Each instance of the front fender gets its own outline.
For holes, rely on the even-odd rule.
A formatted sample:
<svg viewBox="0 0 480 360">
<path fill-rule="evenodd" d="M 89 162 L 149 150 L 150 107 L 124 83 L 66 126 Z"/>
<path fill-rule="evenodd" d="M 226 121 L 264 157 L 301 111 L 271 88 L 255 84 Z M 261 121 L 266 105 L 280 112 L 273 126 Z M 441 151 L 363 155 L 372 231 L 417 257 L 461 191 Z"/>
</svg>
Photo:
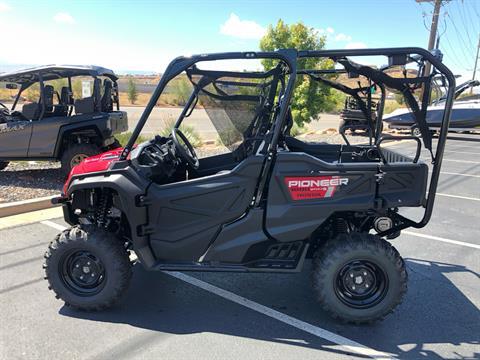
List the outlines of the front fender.
<svg viewBox="0 0 480 360">
<path fill-rule="evenodd" d="M 150 182 L 140 177 L 134 172 L 132 168 L 128 168 L 118 172 L 112 172 L 85 174 L 79 175 L 72 178 L 68 187 L 67 193 L 63 195 L 69 199 L 75 191 L 92 189 L 96 188 L 114 190 L 118 195 L 122 209 L 130 225 L 133 247 L 140 261 L 146 268 L 150 268 L 155 263 L 155 259 L 149 245 L 149 241 L 148 236 L 140 236 L 137 230 L 141 225 L 147 224 L 148 220 L 147 207 L 138 205 L 138 200 L 139 196 L 144 195 Z M 70 202 L 63 204 L 65 220 L 71 224 L 75 224 L 78 221 Z"/>
</svg>

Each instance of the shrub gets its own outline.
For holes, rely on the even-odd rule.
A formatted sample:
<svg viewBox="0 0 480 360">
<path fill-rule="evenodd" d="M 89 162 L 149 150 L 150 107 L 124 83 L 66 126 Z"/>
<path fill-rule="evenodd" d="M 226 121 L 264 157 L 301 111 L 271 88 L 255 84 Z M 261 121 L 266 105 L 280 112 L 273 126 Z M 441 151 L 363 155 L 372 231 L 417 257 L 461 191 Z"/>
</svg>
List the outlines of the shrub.
<svg viewBox="0 0 480 360">
<path fill-rule="evenodd" d="M 203 143 L 200 135 L 194 127 L 187 125 L 182 124 L 180 127 L 181 132 L 184 134 L 193 147 L 200 147 Z M 159 135 L 166 137 L 170 136 L 172 130 L 175 124 L 175 120 L 169 118 L 166 122 Z"/>
<path fill-rule="evenodd" d="M 130 77 L 128 81 L 127 95 L 129 100 L 131 104 L 134 104 L 135 102 L 138 98 L 138 94 L 136 86 L 134 79 Z"/>
<path fill-rule="evenodd" d="M 174 79 L 169 87 L 172 97 L 169 102 L 174 105 L 182 106 L 186 104 L 192 92 L 193 88 L 190 82 L 186 78 L 182 77 L 178 79 Z"/>
<path fill-rule="evenodd" d="M 294 122 L 292 127 L 290 130 L 290 134 L 293 138 L 294 137 L 304 134 L 307 130 L 304 126 L 300 126 L 296 123 Z"/>
<path fill-rule="evenodd" d="M 122 147 L 124 147 L 127 143 L 130 138 L 131 138 L 132 134 L 131 132 L 126 132 L 119 134 L 115 135 L 115 138 L 118 140 Z M 147 138 L 141 135 L 140 134 L 136 141 L 137 144 L 140 143 L 144 142 L 148 140 Z"/>
<path fill-rule="evenodd" d="M 386 100 L 383 114 L 385 115 L 389 114 L 395 110 L 399 108 L 403 108 L 405 106 L 403 106 L 396 101 L 392 100 Z"/>
</svg>

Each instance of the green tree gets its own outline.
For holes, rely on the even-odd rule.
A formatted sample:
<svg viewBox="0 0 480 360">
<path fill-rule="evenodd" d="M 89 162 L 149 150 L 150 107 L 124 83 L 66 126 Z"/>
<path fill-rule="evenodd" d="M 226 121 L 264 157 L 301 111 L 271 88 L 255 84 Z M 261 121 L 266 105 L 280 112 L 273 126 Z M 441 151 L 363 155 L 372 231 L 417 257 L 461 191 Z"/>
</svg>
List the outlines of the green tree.
<svg viewBox="0 0 480 360">
<path fill-rule="evenodd" d="M 307 76 L 297 76 L 295 89 L 293 95 L 291 104 L 292 114 L 295 122 L 300 127 L 309 122 L 318 115 L 321 111 L 331 111 L 335 109 L 336 99 L 337 95 L 331 92 L 331 88 L 313 80 Z M 263 51 L 274 51 L 279 49 L 290 48 L 302 50 L 320 50 L 324 48 L 326 39 L 325 36 L 319 36 L 315 30 L 306 26 L 300 22 L 290 25 L 286 24 L 280 19 L 275 26 L 270 25 L 265 35 L 260 41 L 260 49 Z M 330 59 L 309 58 L 305 58 L 298 61 L 298 69 L 324 69 L 333 68 L 334 64 Z M 276 64 L 274 59 L 265 59 L 261 61 L 266 70 L 273 68 Z"/>
<path fill-rule="evenodd" d="M 135 102 L 138 98 L 138 94 L 135 82 L 133 78 L 131 76 L 128 81 L 127 94 L 129 100 L 131 104 L 134 104 Z"/>
<path fill-rule="evenodd" d="M 399 93 L 395 93 L 394 96 L 396 102 L 400 105 L 404 105 L 405 101 L 403 94 Z"/>
</svg>

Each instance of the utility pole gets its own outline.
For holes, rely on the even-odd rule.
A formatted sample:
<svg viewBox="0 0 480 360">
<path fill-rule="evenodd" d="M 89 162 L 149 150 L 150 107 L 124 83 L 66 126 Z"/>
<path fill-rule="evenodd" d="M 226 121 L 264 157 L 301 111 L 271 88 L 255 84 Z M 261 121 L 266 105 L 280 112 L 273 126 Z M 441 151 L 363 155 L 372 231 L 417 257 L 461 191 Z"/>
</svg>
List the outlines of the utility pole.
<svg viewBox="0 0 480 360">
<path fill-rule="evenodd" d="M 475 80 L 477 68 L 479 56 L 480 48 L 480 32 L 479 35 L 479 40 L 478 42 L 476 55 L 475 59 L 475 63 L 473 71 L 472 80 Z M 473 87 L 471 87 L 470 90 L 470 94 L 473 94 Z"/>
<path fill-rule="evenodd" d="M 432 18 L 432 24 L 431 24 L 429 40 L 428 45 L 428 50 L 430 50 L 434 49 L 435 43 L 435 41 L 437 37 L 438 21 L 440 13 L 442 2 L 444 0 L 434 0 L 434 10 Z M 431 69 L 431 65 L 428 61 L 425 67 L 425 75 L 430 75 Z M 432 0 L 416 0 L 416 2 L 420 3 L 425 2 L 432 2 Z"/>
</svg>

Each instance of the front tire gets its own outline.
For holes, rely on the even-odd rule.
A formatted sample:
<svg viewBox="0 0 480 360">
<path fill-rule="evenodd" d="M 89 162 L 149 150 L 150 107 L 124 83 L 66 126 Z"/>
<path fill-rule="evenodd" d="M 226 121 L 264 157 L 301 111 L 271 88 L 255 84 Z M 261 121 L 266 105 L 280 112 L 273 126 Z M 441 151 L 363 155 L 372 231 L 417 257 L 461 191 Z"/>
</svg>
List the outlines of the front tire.
<svg viewBox="0 0 480 360">
<path fill-rule="evenodd" d="M 49 284 L 49 288 L 55 292 L 57 298 L 62 299 L 66 305 L 85 311 L 97 311 L 107 309 L 116 303 L 126 291 L 129 285 L 132 274 L 131 264 L 127 252 L 122 241 L 116 238 L 113 234 L 91 227 L 75 226 L 62 232 L 51 242 L 45 255 L 44 270 Z"/>
<path fill-rule="evenodd" d="M 9 164 L 9 162 L 5 161 L 0 161 L 0 171 L 6 168 Z"/>
<path fill-rule="evenodd" d="M 370 323 L 382 319 L 400 304 L 407 289 L 407 274 L 404 262 L 396 249 L 383 239 L 375 235 L 360 233 L 355 233 L 350 235 L 342 234 L 331 240 L 320 248 L 314 260 L 313 277 L 313 285 L 316 296 L 323 309 L 333 317 L 349 323 Z"/>
<path fill-rule="evenodd" d="M 92 144 L 85 143 L 83 144 L 76 144 L 68 146 L 65 150 L 61 158 L 61 163 L 62 171 L 64 175 L 68 175 L 73 167 L 80 164 L 85 158 L 99 154 L 101 151 L 96 145 Z"/>
</svg>

